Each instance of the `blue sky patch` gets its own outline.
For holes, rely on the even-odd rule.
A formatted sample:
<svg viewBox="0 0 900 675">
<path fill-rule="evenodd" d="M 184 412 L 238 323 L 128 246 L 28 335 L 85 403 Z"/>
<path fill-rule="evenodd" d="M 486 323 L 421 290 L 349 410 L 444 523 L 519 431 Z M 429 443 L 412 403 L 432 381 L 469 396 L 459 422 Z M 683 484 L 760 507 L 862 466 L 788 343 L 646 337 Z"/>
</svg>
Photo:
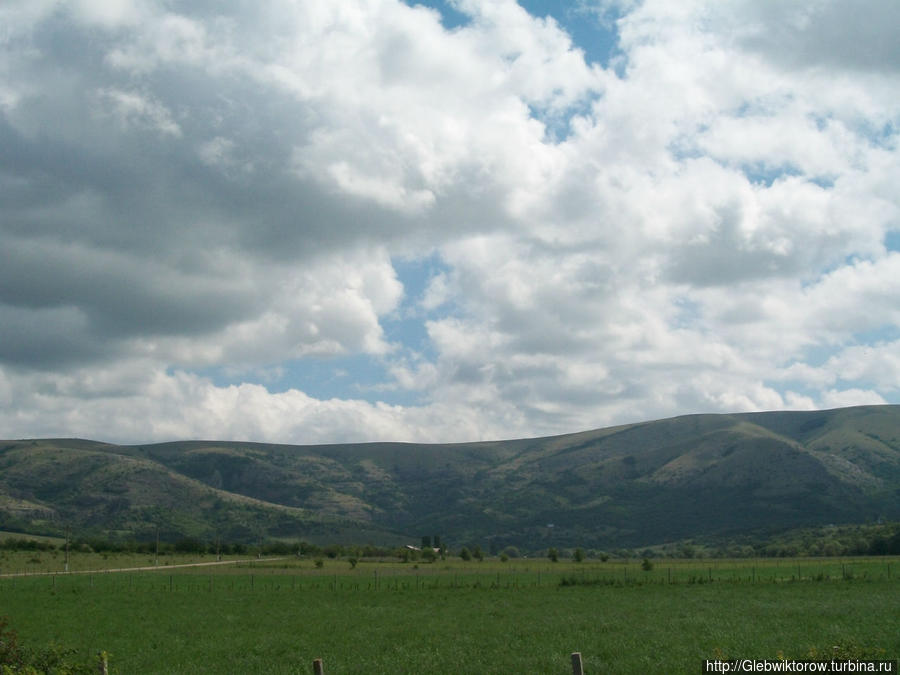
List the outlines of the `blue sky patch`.
<svg viewBox="0 0 900 675">
<path fill-rule="evenodd" d="M 528 106 L 530 115 L 544 124 L 546 137 L 553 143 L 564 142 L 572 133 L 571 123 L 573 118 L 590 116 L 594 102 L 600 98 L 599 94 L 592 91 L 591 95 L 560 111 L 553 112 L 533 105 Z"/>
<path fill-rule="evenodd" d="M 586 8 L 576 3 L 559 2 L 558 0 L 518 0 L 519 4 L 534 16 L 543 18 L 550 15 L 570 36 L 574 44 L 584 51 L 586 63 L 595 63 L 607 68 L 618 53 L 618 36 L 615 21 L 619 16 L 616 10 L 601 11 Z"/>
<path fill-rule="evenodd" d="M 425 327 L 425 321 L 434 314 L 421 307 L 421 302 L 431 280 L 440 274 L 449 272 L 450 268 L 435 253 L 427 257 L 414 259 L 392 258 L 391 262 L 404 289 L 404 297 L 397 311 L 387 317 L 383 317 L 381 322 L 387 342 L 394 344 L 399 343 L 403 348 L 431 360 L 436 357 Z M 454 308 L 444 306 L 439 313 L 444 316 Z"/>
<path fill-rule="evenodd" d="M 615 57 L 620 54 L 618 47 L 618 34 L 615 21 L 620 17 L 617 9 L 600 10 L 591 9 L 572 3 L 547 0 L 518 0 L 519 4 L 532 15 L 539 18 L 552 17 L 570 36 L 574 44 L 583 51 L 587 63 L 609 67 Z M 408 6 L 422 5 L 436 10 L 440 13 L 442 26 L 448 30 L 464 27 L 471 22 L 471 18 L 456 8 L 453 0 L 403 0 Z"/>
<path fill-rule="evenodd" d="M 403 0 L 408 6 L 415 6 L 419 5 L 437 10 L 441 17 L 441 24 L 445 29 L 450 30 L 466 26 L 471 22 L 471 18 L 467 15 L 454 7 L 454 3 L 446 0 Z"/>
<path fill-rule="evenodd" d="M 802 172 L 795 167 L 789 165 L 771 166 L 762 163 L 742 164 L 740 169 L 751 183 L 771 187 L 774 182 L 780 179 L 791 176 L 801 176 Z"/>
<path fill-rule="evenodd" d="M 383 383 L 391 381 L 386 362 L 380 358 L 362 354 L 323 358 L 319 357 L 299 359 L 283 362 L 272 368 L 252 371 L 232 371 L 219 367 L 184 371 L 208 379 L 217 387 L 238 386 L 242 384 L 260 384 L 273 394 L 283 393 L 291 389 L 297 389 L 316 399 L 327 400 L 335 398 L 364 400 L 370 403 L 383 402 L 393 405 L 418 405 L 422 403 L 420 393 L 386 387 Z M 175 369 L 169 369 L 170 376 Z"/>
</svg>

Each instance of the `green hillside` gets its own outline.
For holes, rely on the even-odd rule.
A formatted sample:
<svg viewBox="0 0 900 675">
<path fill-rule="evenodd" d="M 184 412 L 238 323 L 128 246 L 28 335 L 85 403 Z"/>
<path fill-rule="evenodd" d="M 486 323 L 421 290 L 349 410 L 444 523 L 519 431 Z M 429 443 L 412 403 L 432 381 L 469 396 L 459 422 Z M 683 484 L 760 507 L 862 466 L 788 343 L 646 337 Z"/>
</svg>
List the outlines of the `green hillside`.
<svg viewBox="0 0 900 675">
<path fill-rule="evenodd" d="M 546 438 L 445 445 L 386 443 L 307 446 L 197 441 L 128 446 L 74 440 L 0 441 L 0 529 L 57 530 L 62 522 L 141 538 L 158 525 L 172 536 L 223 536 L 247 541 L 270 536 L 380 543 L 436 534 L 455 544 L 478 544 L 486 550 L 515 545 L 531 551 L 551 545 L 604 548 L 642 546 L 693 537 L 728 536 L 759 529 L 783 529 L 900 518 L 900 406 L 867 406 L 828 411 L 695 415 Z"/>
<path fill-rule="evenodd" d="M 345 517 L 332 517 L 289 505 L 274 503 L 207 485 L 155 461 L 137 456 L 129 448 L 75 439 L 0 441 L 0 529 L 58 533 L 68 526 L 83 534 L 144 539 L 155 538 L 158 529 L 163 539 L 220 537 L 226 540 L 248 542 L 270 537 L 296 537 L 301 533 L 309 541 L 367 537 L 378 543 L 401 541 L 399 536 Z"/>
</svg>

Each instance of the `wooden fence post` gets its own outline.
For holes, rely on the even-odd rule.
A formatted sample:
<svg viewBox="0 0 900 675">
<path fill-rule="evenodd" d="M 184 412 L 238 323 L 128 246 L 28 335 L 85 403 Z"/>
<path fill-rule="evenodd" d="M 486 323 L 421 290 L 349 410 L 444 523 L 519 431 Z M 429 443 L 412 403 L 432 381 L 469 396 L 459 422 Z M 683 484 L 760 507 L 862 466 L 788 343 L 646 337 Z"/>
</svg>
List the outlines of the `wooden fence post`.
<svg viewBox="0 0 900 675">
<path fill-rule="evenodd" d="M 321 658 L 313 660 L 313 669 L 314 675 L 324 675 L 324 671 L 323 660 Z"/>
<path fill-rule="evenodd" d="M 582 657 L 580 652 L 575 652 L 571 654 L 572 667 L 572 671 L 573 675 L 583 675 Z"/>
<path fill-rule="evenodd" d="M 108 675 L 108 655 L 104 650 L 98 653 L 99 660 L 98 667 L 98 671 L 99 675 Z"/>
</svg>

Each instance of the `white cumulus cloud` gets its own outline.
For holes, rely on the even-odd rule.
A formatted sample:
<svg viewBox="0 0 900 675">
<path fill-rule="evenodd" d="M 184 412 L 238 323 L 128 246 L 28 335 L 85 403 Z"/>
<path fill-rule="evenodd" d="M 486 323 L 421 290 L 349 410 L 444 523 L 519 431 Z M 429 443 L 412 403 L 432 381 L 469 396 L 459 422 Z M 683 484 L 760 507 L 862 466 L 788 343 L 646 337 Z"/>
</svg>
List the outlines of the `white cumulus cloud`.
<svg viewBox="0 0 900 675">
<path fill-rule="evenodd" d="M 451 5 L 466 21 L 448 30 L 438 10 L 395 0 L 276 2 L 237 5 L 141 0 L 10 3 L 0 6 L 0 419 L 9 436 L 75 435 L 132 441 L 210 436 L 305 443 L 350 440 L 464 440 L 555 433 L 679 413 L 817 407 L 898 401 L 900 109 L 896 2 L 871 2 L 864 13 L 836 0 L 803 4 L 708 0 L 578 3 L 579 18 L 614 30 L 617 52 L 607 67 L 585 61 L 585 51 L 557 18 L 534 16 L 513 0 L 461 0 Z"/>
</svg>

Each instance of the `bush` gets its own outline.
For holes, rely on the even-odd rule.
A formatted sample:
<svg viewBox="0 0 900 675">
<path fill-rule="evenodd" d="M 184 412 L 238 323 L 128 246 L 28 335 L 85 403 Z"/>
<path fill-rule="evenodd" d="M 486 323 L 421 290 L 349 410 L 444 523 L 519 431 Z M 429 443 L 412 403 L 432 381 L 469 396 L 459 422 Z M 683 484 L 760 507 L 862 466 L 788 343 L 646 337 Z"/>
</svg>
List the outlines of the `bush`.
<svg viewBox="0 0 900 675">
<path fill-rule="evenodd" d="M 471 554 L 467 547 L 463 547 L 460 552 L 460 558 L 465 561 L 467 561 L 471 560 Z"/>
<path fill-rule="evenodd" d="M 289 555 L 297 550 L 297 546 L 283 541 L 274 541 L 266 544 L 262 547 L 261 552 L 266 555 L 285 556 Z"/>
<path fill-rule="evenodd" d="M 323 549 L 324 553 L 331 559 L 335 559 L 343 555 L 344 551 L 342 546 L 338 544 L 332 544 L 327 546 Z"/>
<path fill-rule="evenodd" d="M 52 551 L 57 548 L 51 543 L 28 539 L 24 538 L 6 538 L 0 541 L 0 549 L 8 550 Z"/>
<path fill-rule="evenodd" d="M 548 557 L 553 563 L 558 562 L 559 555 L 557 550 L 554 546 L 548 549 Z"/>
<path fill-rule="evenodd" d="M 23 654 L 18 642 L 18 634 L 8 626 L 8 619 L 5 617 L 0 617 L 0 665 L 6 665 L 16 667 L 20 667 L 23 663 Z"/>
<path fill-rule="evenodd" d="M 641 565 L 642 570 L 647 571 L 649 571 L 653 569 L 653 564 L 650 560 L 650 559 L 645 557 L 642 562 Z"/>
<path fill-rule="evenodd" d="M 20 646 L 17 633 L 8 627 L 8 619 L 0 616 L 0 675 L 43 675 L 51 673 L 55 675 L 94 675 L 97 670 L 96 665 L 89 662 L 80 662 L 72 659 L 77 655 L 77 650 L 66 648 L 56 645 L 41 649 L 27 649 Z"/>
<path fill-rule="evenodd" d="M 58 645 L 54 645 L 47 648 L 28 653 L 26 660 L 27 664 L 24 669 L 19 671 L 16 675 L 40 675 L 45 673 L 55 675 L 94 675 L 98 672 L 97 663 L 90 659 L 86 661 L 77 659 L 78 651 L 71 648 L 66 648 Z"/>
</svg>

